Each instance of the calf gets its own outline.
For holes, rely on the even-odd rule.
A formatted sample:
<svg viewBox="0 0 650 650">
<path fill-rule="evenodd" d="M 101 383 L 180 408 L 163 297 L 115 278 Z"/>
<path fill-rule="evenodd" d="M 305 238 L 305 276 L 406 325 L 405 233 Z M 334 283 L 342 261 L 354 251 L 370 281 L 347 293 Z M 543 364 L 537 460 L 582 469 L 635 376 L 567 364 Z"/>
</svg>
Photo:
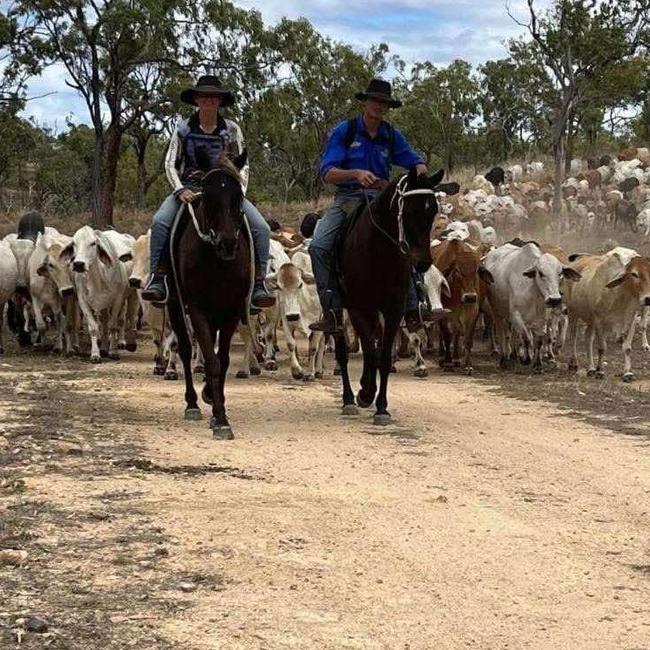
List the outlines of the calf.
<svg viewBox="0 0 650 650">
<path fill-rule="evenodd" d="M 548 319 L 547 308 L 561 309 L 562 301 L 560 286 L 562 278 L 572 281 L 580 280 L 580 274 L 570 267 L 561 263 L 554 255 L 543 253 L 535 243 L 528 243 L 521 247 L 510 244 L 506 244 L 488 253 L 484 261 L 485 268 L 491 272 L 495 282 L 488 287 L 489 302 L 493 316 L 501 367 L 506 369 L 512 350 L 511 338 L 513 331 L 524 345 L 524 363 L 528 364 L 533 360 L 533 370 L 541 372 L 541 351 Z"/>
<path fill-rule="evenodd" d="M 602 255 L 582 255 L 574 257 L 572 264 L 582 275 L 582 280 L 567 290 L 566 301 L 569 313 L 569 335 L 573 342 L 573 349 L 569 364 L 570 369 L 577 369 L 577 323 L 582 320 L 586 325 L 589 376 L 604 377 L 604 359 L 607 335 L 625 333 L 622 348 L 624 359 L 623 381 L 630 381 L 634 378 L 631 365 L 631 349 L 638 313 L 650 304 L 650 262 L 631 249 L 617 247 Z M 598 338 L 598 361 L 594 364 L 593 347 L 594 338 Z"/>
<path fill-rule="evenodd" d="M 431 249 L 434 264 L 444 276 L 448 284 L 450 296 L 442 296 L 442 305 L 451 312 L 440 321 L 441 339 L 440 357 L 442 367 L 447 370 L 460 365 L 460 339 L 463 338 L 464 350 L 464 368 L 468 373 L 472 373 L 471 358 L 474 333 L 483 296 L 483 290 L 480 279 L 489 285 L 493 280 L 492 276 L 481 264 L 480 253 L 466 242 L 455 240 L 445 241 Z M 452 357 L 452 337 L 454 349 Z"/>
<path fill-rule="evenodd" d="M 128 283 L 126 268 L 118 258 L 112 243 L 103 233 L 88 226 L 84 226 L 76 232 L 71 243 L 62 250 L 60 258 L 68 261 L 72 264 L 74 286 L 78 301 L 86 323 L 91 340 L 90 362 L 98 363 L 102 360 L 98 340 L 101 326 L 102 342 L 102 349 L 110 358 L 119 359 L 118 340 L 121 324 L 120 319 Z"/>
<path fill-rule="evenodd" d="M 47 349 L 47 330 L 44 315 L 48 310 L 54 319 L 57 329 L 57 336 L 53 351 L 62 353 L 64 345 L 64 332 L 66 353 L 72 356 L 75 344 L 78 350 L 78 336 L 76 318 L 76 304 L 72 276 L 69 264 L 60 258 L 63 249 L 71 243 L 71 238 L 64 235 L 43 235 L 39 234 L 32 254 L 28 262 L 29 288 L 36 327 L 38 331 L 41 346 Z"/>
<path fill-rule="evenodd" d="M 298 359 L 295 333 L 302 332 L 308 339 L 311 333 L 307 326 L 318 319 L 321 312 L 320 305 L 314 285 L 314 277 L 311 271 L 311 265 L 306 262 L 307 257 L 304 253 L 298 252 L 293 255 L 293 260 L 285 261 L 274 271 L 266 276 L 266 282 L 269 289 L 276 291 L 279 319 L 285 335 L 290 356 L 292 376 L 296 379 L 304 378 L 305 374 Z"/>
</svg>

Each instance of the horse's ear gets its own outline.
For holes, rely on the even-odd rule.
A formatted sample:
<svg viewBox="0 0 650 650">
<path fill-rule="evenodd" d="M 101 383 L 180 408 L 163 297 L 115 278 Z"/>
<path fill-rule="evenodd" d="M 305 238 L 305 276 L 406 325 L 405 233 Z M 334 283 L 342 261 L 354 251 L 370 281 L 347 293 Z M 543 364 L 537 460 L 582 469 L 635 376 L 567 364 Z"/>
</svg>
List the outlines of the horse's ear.
<svg viewBox="0 0 650 650">
<path fill-rule="evenodd" d="M 429 180 L 431 184 L 434 188 L 439 185 L 439 184 L 442 180 L 444 176 L 444 169 L 440 169 L 432 175 Z"/>
<path fill-rule="evenodd" d="M 197 147 L 195 151 L 195 156 L 199 169 L 205 172 L 209 171 L 211 168 L 211 161 L 206 147 L 202 146 L 203 147 Z"/>
<path fill-rule="evenodd" d="M 246 164 L 248 160 L 248 154 L 247 149 L 244 149 L 242 153 L 233 160 L 233 163 L 238 170 L 241 170 Z"/>
<path fill-rule="evenodd" d="M 450 182 L 448 183 L 442 183 L 437 185 L 434 189 L 437 191 L 445 193 L 448 197 L 459 193 L 460 189 L 460 185 L 456 182 Z"/>
</svg>

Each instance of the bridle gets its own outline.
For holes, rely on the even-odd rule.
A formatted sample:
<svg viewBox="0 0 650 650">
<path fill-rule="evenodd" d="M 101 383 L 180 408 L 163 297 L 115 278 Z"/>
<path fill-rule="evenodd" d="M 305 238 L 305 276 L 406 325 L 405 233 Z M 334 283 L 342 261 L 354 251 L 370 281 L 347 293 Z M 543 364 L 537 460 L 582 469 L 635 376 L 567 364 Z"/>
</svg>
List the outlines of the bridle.
<svg viewBox="0 0 650 650">
<path fill-rule="evenodd" d="M 191 217 L 194 228 L 198 236 L 202 241 L 211 245 L 216 248 L 217 248 L 221 240 L 220 233 L 216 233 L 213 228 L 209 228 L 208 232 L 206 233 L 201 229 L 194 209 L 192 203 L 188 203 L 187 207 Z M 221 172 L 229 173 L 227 169 L 218 167 L 207 172 L 200 178 L 203 183 L 212 173 Z M 241 233 L 241 223 L 236 231 L 235 238 L 235 252 L 239 243 L 239 237 Z M 194 193 L 197 198 L 201 196 L 204 192 L 200 191 Z"/>
<path fill-rule="evenodd" d="M 436 195 L 433 189 L 424 188 L 409 190 L 406 189 L 408 181 L 408 173 L 400 178 L 396 185 L 390 204 L 391 209 L 397 197 L 397 211 L 398 239 L 396 239 L 376 222 L 373 215 L 368 194 L 364 191 L 367 206 L 371 221 L 374 227 L 390 240 L 398 249 L 400 253 L 406 256 L 409 255 L 410 247 L 405 235 L 403 217 L 404 206 L 406 198 L 419 195 Z"/>
</svg>

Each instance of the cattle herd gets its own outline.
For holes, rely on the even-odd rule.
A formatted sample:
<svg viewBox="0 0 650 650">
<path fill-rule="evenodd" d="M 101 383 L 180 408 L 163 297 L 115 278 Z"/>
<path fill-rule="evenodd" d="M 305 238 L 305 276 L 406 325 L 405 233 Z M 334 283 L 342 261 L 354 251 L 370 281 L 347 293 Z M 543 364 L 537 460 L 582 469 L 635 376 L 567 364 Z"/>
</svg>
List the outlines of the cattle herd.
<svg viewBox="0 0 650 650">
<path fill-rule="evenodd" d="M 433 264 L 424 276 L 424 287 L 438 322 L 418 330 L 404 327 L 395 343 L 395 356 L 413 356 L 415 376 L 427 376 L 425 352 L 433 350 L 437 341 L 440 366 L 449 371 L 458 367 L 472 373 L 472 347 L 479 331 L 504 369 L 521 363 L 540 373 L 545 363 L 555 364 L 562 349 L 570 369 L 578 369 L 578 340 L 585 337 L 588 375 L 604 377 L 606 341 L 620 341 L 624 359 L 623 380 L 632 380 L 632 346 L 636 328 L 640 329 L 643 350 L 650 350 L 646 334 L 650 311 L 650 261 L 635 250 L 615 245 L 594 254 L 584 250 L 565 250 L 549 241 L 562 241 L 562 233 L 594 233 L 626 229 L 640 242 L 650 235 L 650 150 L 640 148 L 625 150 L 617 157 L 571 161 L 571 176 L 563 183 L 560 218 L 552 220 L 553 185 L 541 162 L 493 168 L 454 195 L 438 195 L 440 211 L 433 225 L 431 248 Z M 121 350 L 135 351 L 138 330 L 147 324 L 155 346 L 154 374 L 177 380 L 175 339 L 165 310 L 152 307 L 138 295 L 149 276 L 149 233 L 137 238 L 111 230 L 99 231 L 85 225 L 70 236 L 45 225 L 39 213 L 24 214 L 16 231 L 0 241 L 0 354 L 3 350 L 3 330 L 12 329 L 22 345 L 72 355 L 80 352 L 80 332 L 87 332 L 92 363 L 104 357 L 119 359 Z M 266 283 L 277 297 L 276 305 L 255 315 L 238 329 L 245 347 L 238 378 L 278 369 L 278 332 L 282 332 L 293 378 L 309 380 L 322 378 L 328 337 L 307 327 L 321 317 L 306 239 L 292 229 L 280 227 L 274 231 Z M 345 337 L 352 351 L 359 345 L 349 323 Z M 299 354 L 299 339 L 307 339 L 307 353 Z M 202 362 L 197 348 L 194 369 L 200 373 Z"/>
</svg>

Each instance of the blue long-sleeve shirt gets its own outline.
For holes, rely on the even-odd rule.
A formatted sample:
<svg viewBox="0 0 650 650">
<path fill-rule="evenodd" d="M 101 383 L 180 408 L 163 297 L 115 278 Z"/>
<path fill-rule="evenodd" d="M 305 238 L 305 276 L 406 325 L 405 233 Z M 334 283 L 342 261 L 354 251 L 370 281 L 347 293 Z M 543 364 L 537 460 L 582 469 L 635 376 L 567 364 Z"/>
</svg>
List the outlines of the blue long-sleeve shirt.
<svg viewBox="0 0 650 650">
<path fill-rule="evenodd" d="M 370 171 L 381 180 L 389 180 L 391 166 L 395 165 L 408 169 L 418 164 L 424 163 L 422 157 L 414 151 L 404 136 L 397 128 L 393 127 L 392 150 L 391 143 L 390 130 L 386 122 L 381 122 L 377 135 L 373 140 L 368 133 L 361 115 L 357 119 L 355 136 L 347 150 L 344 142 L 348 128 L 348 120 L 343 121 L 334 127 L 329 136 L 321 161 L 320 173 L 322 178 L 332 168 L 345 169 L 361 169 Z M 358 181 L 349 181 L 338 185 L 339 187 L 360 188 Z"/>
</svg>

